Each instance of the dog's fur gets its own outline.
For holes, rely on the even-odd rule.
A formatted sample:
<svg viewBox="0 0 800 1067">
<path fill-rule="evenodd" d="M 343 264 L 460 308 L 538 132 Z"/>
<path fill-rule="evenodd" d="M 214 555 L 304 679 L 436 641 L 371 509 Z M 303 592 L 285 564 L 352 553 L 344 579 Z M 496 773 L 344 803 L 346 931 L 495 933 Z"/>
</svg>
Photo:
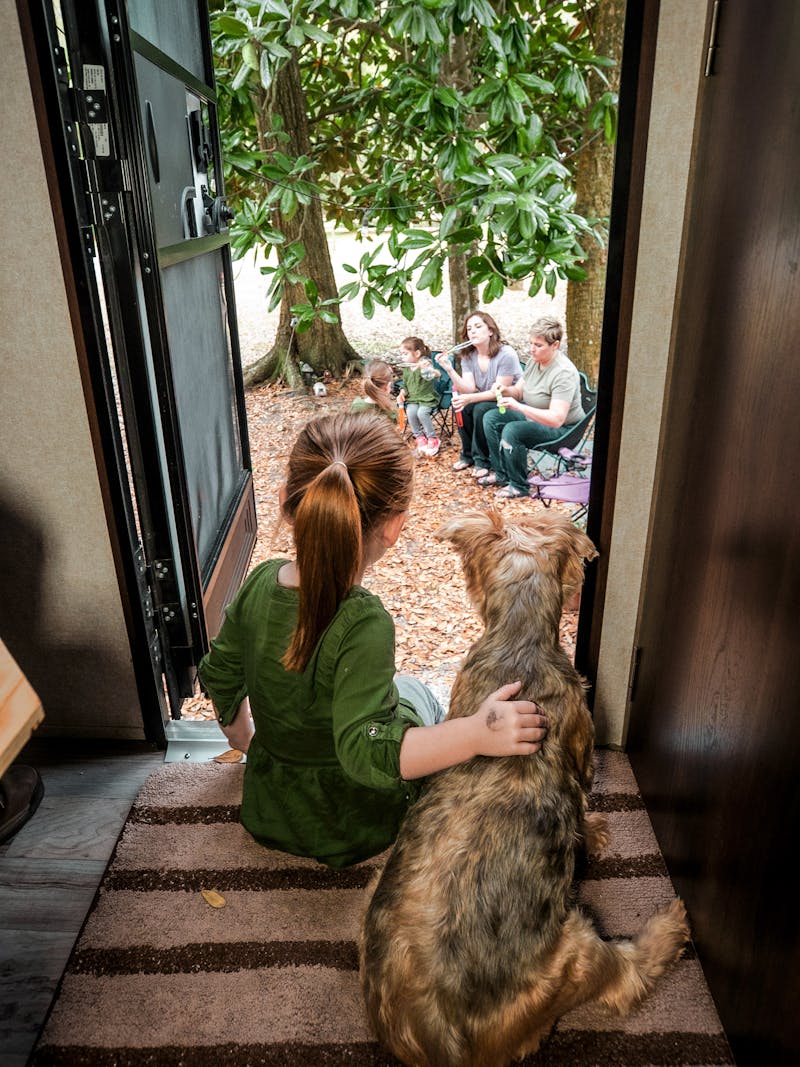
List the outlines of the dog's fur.
<svg viewBox="0 0 800 1067">
<path fill-rule="evenodd" d="M 539 513 L 505 526 L 498 512 L 470 514 L 444 524 L 436 536 L 451 541 L 461 555 L 468 591 L 485 624 L 485 631 L 469 652 L 452 690 L 450 717 L 472 715 L 487 694 L 518 678 L 524 683 L 520 696 L 537 701 L 549 718 L 549 732 L 540 752 L 528 757 L 476 758 L 433 776 L 421 798 L 410 810 L 369 904 L 361 937 L 361 976 L 369 1019 L 379 1039 L 410 1067 L 500 1067 L 535 1050 L 560 1015 L 583 1002 L 595 999 L 621 1015 L 637 1003 L 680 951 L 689 933 L 680 900 L 650 919 L 633 942 L 605 943 L 571 902 L 576 849 L 600 850 L 608 840 L 604 817 L 585 812 L 592 774 L 593 728 L 579 676 L 558 642 L 563 598 L 583 583 L 583 561 L 597 555 L 591 541 L 561 514 Z"/>
</svg>

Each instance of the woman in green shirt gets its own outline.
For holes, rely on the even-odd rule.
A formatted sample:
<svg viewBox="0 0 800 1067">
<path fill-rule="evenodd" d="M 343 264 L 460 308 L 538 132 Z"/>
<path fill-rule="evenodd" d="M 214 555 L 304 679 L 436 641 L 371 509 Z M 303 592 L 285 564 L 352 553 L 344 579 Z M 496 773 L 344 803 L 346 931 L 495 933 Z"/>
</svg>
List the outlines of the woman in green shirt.
<svg viewBox="0 0 800 1067">
<path fill-rule="evenodd" d="M 198 671 L 230 744 L 247 752 L 241 816 L 244 826 L 264 845 L 341 867 L 375 855 L 394 841 L 400 822 L 425 776 L 478 755 L 527 755 L 539 750 L 547 722 L 532 702 L 511 699 L 521 686 L 516 681 L 487 696 L 474 716 L 444 721 L 434 696 L 418 681 L 395 678 L 393 622 L 378 598 L 361 586 L 363 575 L 399 538 L 411 500 L 414 456 L 388 421 L 349 414 L 319 418 L 305 426 L 294 445 L 280 497 L 283 516 L 292 525 L 297 559 L 273 559 L 254 569 L 228 608 L 223 626 Z"/>
</svg>

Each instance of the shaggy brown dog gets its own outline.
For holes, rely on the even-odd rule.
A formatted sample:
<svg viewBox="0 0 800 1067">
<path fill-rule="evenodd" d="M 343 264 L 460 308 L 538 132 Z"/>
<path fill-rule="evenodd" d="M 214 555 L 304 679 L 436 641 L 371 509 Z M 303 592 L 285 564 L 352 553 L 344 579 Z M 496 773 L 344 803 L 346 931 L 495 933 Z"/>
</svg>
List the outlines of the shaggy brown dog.
<svg viewBox="0 0 800 1067">
<path fill-rule="evenodd" d="M 432 776 L 421 799 L 411 808 L 369 904 L 361 939 L 361 974 L 368 1015 L 377 1037 L 410 1067 L 500 1067 L 536 1048 L 560 1015 L 583 1002 L 593 999 L 622 1014 L 638 1003 L 689 937 L 683 905 L 676 900 L 665 913 L 653 916 L 633 941 L 605 944 L 570 899 L 577 850 L 582 843 L 592 852 L 606 844 L 605 819 L 585 812 L 592 773 L 593 730 L 581 681 L 558 641 L 563 597 L 582 584 L 584 560 L 597 555 L 591 541 L 561 514 L 537 514 L 506 525 L 497 512 L 472 514 L 447 522 L 436 535 L 452 542 L 461 555 L 468 591 L 485 624 L 485 632 L 469 652 L 452 690 L 450 715 L 470 716 L 485 696 L 510 680 L 522 679 L 521 697 L 535 700 L 548 714 L 549 732 L 540 752 L 531 756 L 474 759 Z"/>
</svg>

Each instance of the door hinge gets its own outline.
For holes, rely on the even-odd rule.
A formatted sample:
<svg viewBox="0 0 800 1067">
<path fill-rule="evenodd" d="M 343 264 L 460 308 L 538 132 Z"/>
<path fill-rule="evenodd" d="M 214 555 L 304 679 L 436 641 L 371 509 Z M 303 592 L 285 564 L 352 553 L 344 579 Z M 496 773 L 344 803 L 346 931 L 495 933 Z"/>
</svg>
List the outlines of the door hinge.
<svg viewBox="0 0 800 1067">
<path fill-rule="evenodd" d="M 642 652 L 641 646 L 634 646 L 632 653 L 628 685 L 628 702 L 633 703 L 636 698 L 636 693 L 639 677 Z"/>
<path fill-rule="evenodd" d="M 82 63 L 77 71 L 72 91 L 74 115 L 79 122 L 84 159 L 114 159 L 111 131 L 105 67 L 101 64 Z"/>
<path fill-rule="evenodd" d="M 149 645 L 151 659 L 157 671 L 160 669 L 163 652 L 158 630 L 154 630 L 150 638 Z"/>
<path fill-rule="evenodd" d="M 719 22 L 719 17 L 721 5 L 721 0 L 714 0 L 711 13 L 711 18 L 704 73 L 706 78 L 712 76 L 714 72 L 713 68 L 716 50 L 717 50 L 717 38 Z"/>
</svg>

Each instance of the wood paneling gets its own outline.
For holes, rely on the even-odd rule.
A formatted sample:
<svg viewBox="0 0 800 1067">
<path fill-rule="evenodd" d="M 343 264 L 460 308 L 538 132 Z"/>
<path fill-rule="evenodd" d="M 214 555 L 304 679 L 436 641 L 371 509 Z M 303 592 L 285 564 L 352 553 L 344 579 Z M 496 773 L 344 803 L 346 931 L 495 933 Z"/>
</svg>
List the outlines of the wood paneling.
<svg viewBox="0 0 800 1067">
<path fill-rule="evenodd" d="M 714 74 L 704 82 L 666 422 L 662 433 L 664 468 L 657 503 L 640 630 L 641 666 L 631 715 L 630 756 L 673 878 L 687 901 L 701 961 L 740 1065 L 800 1063 L 798 920 L 784 865 L 800 811 L 796 782 L 800 745 L 800 660 L 795 629 L 800 590 L 800 499 L 798 488 L 800 370 L 798 276 L 800 257 L 800 64 L 800 6 L 793 0 L 777 0 L 769 5 L 723 3 Z"/>
</svg>

